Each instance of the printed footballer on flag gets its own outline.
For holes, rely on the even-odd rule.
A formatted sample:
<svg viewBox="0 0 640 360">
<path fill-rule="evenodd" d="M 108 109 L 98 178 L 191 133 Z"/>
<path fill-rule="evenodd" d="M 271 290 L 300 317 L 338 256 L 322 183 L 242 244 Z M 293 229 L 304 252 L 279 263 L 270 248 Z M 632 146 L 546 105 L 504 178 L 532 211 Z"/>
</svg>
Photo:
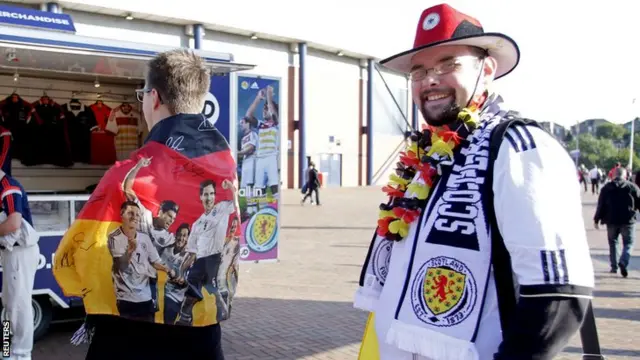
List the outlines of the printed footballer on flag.
<svg viewBox="0 0 640 360">
<path fill-rule="evenodd" d="M 108 314 L 159 323 L 198 326 L 215 324 L 229 317 L 237 282 L 240 227 L 237 200 L 235 165 L 226 141 L 225 147 L 198 157 L 189 157 L 161 143 L 152 141 L 131 155 L 130 159 L 117 164 L 109 170 L 62 240 L 55 257 L 54 275 L 67 296 L 82 296 L 87 314 Z"/>
</svg>

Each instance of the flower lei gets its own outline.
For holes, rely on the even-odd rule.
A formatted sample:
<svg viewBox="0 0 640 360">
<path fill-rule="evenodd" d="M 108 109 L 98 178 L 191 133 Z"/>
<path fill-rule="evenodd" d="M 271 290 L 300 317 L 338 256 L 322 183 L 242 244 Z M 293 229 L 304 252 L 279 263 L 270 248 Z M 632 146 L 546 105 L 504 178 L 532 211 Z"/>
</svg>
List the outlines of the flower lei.
<svg viewBox="0 0 640 360">
<path fill-rule="evenodd" d="M 400 241 L 408 235 L 410 224 L 417 220 L 426 205 L 431 190 L 441 174 L 440 166 L 452 161 L 454 152 L 463 139 L 457 131 L 446 125 L 439 128 L 427 125 L 420 131 L 416 131 L 410 136 L 411 141 L 409 146 L 402 152 L 394 174 L 390 175 L 388 185 L 384 186 L 383 190 L 389 197 L 389 201 L 380 205 L 377 235 L 393 241 Z M 479 122 L 479 110 L 482 103 L 475 103 L 465 108 L 458 114 L 459 127 L 468 130 L 467 134 L 474 130 Z M 418 172 L 424 184 L 414 181 Z"/>
</svg>

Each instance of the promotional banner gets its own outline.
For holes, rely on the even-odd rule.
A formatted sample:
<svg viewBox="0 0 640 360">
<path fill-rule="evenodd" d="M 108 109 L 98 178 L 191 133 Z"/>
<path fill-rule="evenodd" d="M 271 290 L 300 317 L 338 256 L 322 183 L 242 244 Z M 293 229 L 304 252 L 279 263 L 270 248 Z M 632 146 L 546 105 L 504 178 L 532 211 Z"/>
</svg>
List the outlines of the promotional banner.
<svg viewBox="0 0 640 360">
<path fill-rule="evenodd" d="M 206 97 L 204 106 L 202 112 L 209 122 L 201 125 L 203 127 L 215 126 L 228 142 L 230 142 L 230 126 L 231 122 L 230 115 L 230 94 L 231 76 L 211 76 L 211 83 L 209 92 Z"/>
<path fill-rule="evenodd" d="M 280 128 L 279 117 L 280 79 L 249 75 L 239 75 L 237 80 L 238 146 L 237 152 L 239 187 L 238 193 L 241 218 L 240 259 L 246 261 L 277 260 L 278 252 L 280 175 Z"/>
</svg>

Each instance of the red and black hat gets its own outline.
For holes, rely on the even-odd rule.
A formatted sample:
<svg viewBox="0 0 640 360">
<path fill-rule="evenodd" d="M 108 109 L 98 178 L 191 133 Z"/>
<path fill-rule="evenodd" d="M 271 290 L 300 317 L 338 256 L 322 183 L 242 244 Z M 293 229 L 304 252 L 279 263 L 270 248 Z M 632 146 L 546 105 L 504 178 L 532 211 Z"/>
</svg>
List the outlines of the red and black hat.
<svg viewBox="0 0 640 360">
<path fill-rule="evenodd" d="M 508 74 L 517 66 L 520 56 L 519 48 L 515 41 L 506 35 L 499 33 L 485 33 L 479 21 L 474 18 L 460 12 L 446 4 L 440 4 L 424 10 L 420 18 L 417 28 L 413 49 L 406 51 L 383 60 L 379 63 L 390 69 L 404 73 L 409 73 L 411 68 L 411 60 L 414 55 L 422 50 L 443 45 L 467 45 L 485 49 L 489 55 L 495 58 L 497 62 L 496 79 Z"/>
</svg>

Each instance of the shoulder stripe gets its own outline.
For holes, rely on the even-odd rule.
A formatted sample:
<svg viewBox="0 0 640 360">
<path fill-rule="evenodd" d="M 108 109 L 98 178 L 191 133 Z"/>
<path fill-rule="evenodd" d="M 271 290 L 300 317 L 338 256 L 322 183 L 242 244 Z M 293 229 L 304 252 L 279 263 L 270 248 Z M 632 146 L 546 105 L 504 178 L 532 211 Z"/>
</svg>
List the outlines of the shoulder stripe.
<svg viewBox="0 0 640 360">
<path fill-rule="evenodd" d="M 534 149 L 536 148 L 536 143 L 533 136 L 530 131 L 527 125 L 517 125 L 509 128 L 505 133 L 505 137 L 509 142 L 516 152 L 522 152 Z"/>
</svg>

